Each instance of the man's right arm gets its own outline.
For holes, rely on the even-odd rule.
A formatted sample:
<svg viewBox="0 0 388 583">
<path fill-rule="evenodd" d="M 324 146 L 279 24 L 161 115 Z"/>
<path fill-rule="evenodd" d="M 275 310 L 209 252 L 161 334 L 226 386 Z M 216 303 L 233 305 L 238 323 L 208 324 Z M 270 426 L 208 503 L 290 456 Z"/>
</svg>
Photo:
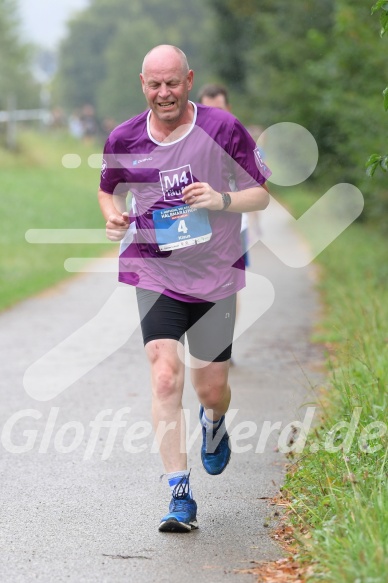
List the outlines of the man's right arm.
<svg viewBox="0 0 388 583">
<path fill-rule="evenodd" d="M 100 189 L 98 192 L 98 199 L 101 211 L 106 221 L 106 234 L 108 239 L 112 241 L 119 241 L 123 239 L 129 227 L 129 215 L 126 209 L 126 197 L 107 193 Z"/>
</svg>

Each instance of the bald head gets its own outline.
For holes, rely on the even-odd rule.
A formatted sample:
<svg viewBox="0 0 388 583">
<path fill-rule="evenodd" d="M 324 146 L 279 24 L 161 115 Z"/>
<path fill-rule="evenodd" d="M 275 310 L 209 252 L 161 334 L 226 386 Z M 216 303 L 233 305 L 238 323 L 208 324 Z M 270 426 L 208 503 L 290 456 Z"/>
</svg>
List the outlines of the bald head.
<svg viewBox="0 0 388 583">
<path fill-rule="evenodd" d="M 183 75 L 187 75 L 189 71 L 189 67 L 185 53 L 180 49 L 172 45 L 158 45 L 149 51 L 144 58 L 142 68 L 142 74 L 145 75 L 150 68 L 162 69 L 165 68 L 166 64 L 174 66 L 178 65 L 181 69 Z"/>
<path fill-rule="evenodd" d="M 189 92 L 192 88 L 194 72 L 189 69 L 185 54 L 177 47 L 170 45 L 159 45 L 151 50 L 144 58 L 142 70 L 140 77 L 143 92 L 151 111 L 150 119 L 154 129 L 158 126 L 159 133 L 170 133 L 180 125 L 191 123 L 193 116 L 193 109 L 189 102 Z"/>
</svg>

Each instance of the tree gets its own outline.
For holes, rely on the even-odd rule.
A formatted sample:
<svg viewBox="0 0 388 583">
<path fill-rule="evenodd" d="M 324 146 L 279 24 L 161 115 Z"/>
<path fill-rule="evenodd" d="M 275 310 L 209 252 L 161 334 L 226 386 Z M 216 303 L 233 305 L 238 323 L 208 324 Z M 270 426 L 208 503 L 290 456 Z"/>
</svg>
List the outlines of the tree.
<svg viewBox="0 0 388 583">
<path fill-rule="evenodd" d="M 365 24 L 370 18 L 370 9 L 364 0 L 303 0 L 296 2 L 279 0 L 225 0 L 227 8 L 239 22 L 235 35 L 228 35 L 219 0 L 207 0 L 216 14 L 215 44 L 220 53 L 239 51 L 242 42 L 246 43 L 242 67 L 243 83 L 232 92 L 233 111 L 247 124 L 255 123 L 265 127 L 283 121 L 295 122 L 307 128 L 316 139 L 320 152 L 319 164 L 311 180 L 320 181 L 323 187 L 330 187 L 336 182 L 351 182 L 361 189 L 367 201 L 363 218 L 380 217 L 386 194 L 386 185 L 376 180 L 372 186 L 366 179 L 364 169 L 366 155 L 386 142 L 386 132 L 381 124 L 379 98 L 381 73 L 387 70 L 386 55 L 376 33 L 377 28 Z M 216 75 L 222 75 L 223 69 L 222 59 L 212 61 Z M 388 8 L 388 2 L 378 2 L 381 11 Z"/>
<path fill-rule="evenodd" d="M 241 6 L 237 6 L 234 0 L 209 0 L 209 4 L 212 10 L 214 19 L 216 24 L 216 41 L 208 44 L 208 52 L 211 63 L 214 63 L 216 71 L 220 79 L 227 85 L 229 89 L 244 93 L 246 89 L 247 73 L 247 63 L 245 55 L 252 42 L 252 34 L 254 30 L 252 19 L 248 17 L 246 10 L 241 10 Z"/>
<path fill-rule="evenodd" d="M 372 177 L 378 167 L 385 172 L 388 170 L 388 155 L 372 154 L 366 164 L 368 176 Z M 380 35 L 382 38 L 388 30 L 388 2 L 384 0 L 380 0 L 373 6 L 371 11 L 372 15 L 378 11 L 380 11 L 380 22 L 381 26 Z M 388 87 L 386 87 L 383 92 L 383 106 L 385 111 L 388 111 Z"/>
<path fill-rule="evenodd" d="M 38 90 L 30 72 L 29 51 L 31 49 L 20 40 L 19 22 L 17 10 L 17 2 L 14 0 L 0 0 L 0 109 L 7 109 L 10 98 L 20 107 L 38 106 Z"/>
<path fill-rule="evenodd" d="M 104 0 L 94 0 L 89 8 L 78 14 L 69 24 L 69 34 L 60 47 L 58 73 L 55 85 L 55 93 L 56 99 L 70 110 L 88 103 L 96 106 L 97 93 L 101 80 L 105 78 L 106 73 L 105 58 L 105 51 L 115 34 L 120 21 L 130 16 L 130 6 L 135 5 L 118 0 L 111 2 Z"/>
<path fill-rule="evenodd" d="M 56 99 L 69 110 L 80 107 L 86 103 L 92 104 L 96 109 L 99 118 L 112 117 L 121 121 L 143 110 L 146 102 L 142 96 L 138 76 L 143 58 L 147 51 L 157 44 L 165 43 L 178 45 L 186 54 L 191 67 L 195 69 L 204 61 L 202 47 L 206 44 L 205 39 L 210 37 L 208 21 L 205 17 L 206 12 L 202 2 L 186 3 L 182 0 L 173 0 L 165 5 L 156 0 L 92 0 L 91 5 L 70 23 L 68 36 L 61 46 L 59 58 L 59 70 L 56 82 Z"/>
</svg>

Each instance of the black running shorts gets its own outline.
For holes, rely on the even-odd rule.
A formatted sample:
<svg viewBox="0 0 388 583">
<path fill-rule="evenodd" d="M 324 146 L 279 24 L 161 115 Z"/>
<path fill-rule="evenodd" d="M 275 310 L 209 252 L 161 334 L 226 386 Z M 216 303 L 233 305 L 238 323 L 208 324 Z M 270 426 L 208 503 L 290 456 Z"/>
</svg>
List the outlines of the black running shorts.
<svg viewBox="0 0 388 583">
<path fill-rule="evenodd" d="M 210 302 L 192 303 L 180 301 L 154 291 L 136 288 L 138 306 L 141 323 L 144 345 L 152 340 L 168 338 L 176 340 L 184 344 L 185 332 L 187 336 L 190 354 L 198 359 L 210 362 L 222 362 L 231 358 L 233 337 L 236 314 L 236 293 L 214 303 Z"/>
</svg>

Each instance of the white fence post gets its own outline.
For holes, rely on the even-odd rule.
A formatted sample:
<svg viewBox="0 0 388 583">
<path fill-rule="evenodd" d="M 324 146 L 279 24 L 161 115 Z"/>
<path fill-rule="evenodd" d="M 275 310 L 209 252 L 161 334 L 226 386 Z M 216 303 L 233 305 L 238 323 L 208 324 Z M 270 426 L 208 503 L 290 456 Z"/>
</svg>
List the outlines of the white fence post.
<svg viewBox="0 0 388 583">
<path fill-rule="evenodd" d="M 16 97 L 12 94 L 8 96 L 7 103 L 8 115 L 6 137 L 6 144 L 7 148 L 12 150 L 17 148 L 16 147 L 17 125 L 15 116 L 16 106 Z"/>
<path fill-rule="evenodd" d="M 8 97 L 7 103 L 8 111 L 0 111 L 0 123 L 6 123 L 6 145 L 8 149 L 16 149 L 17 123 L 21 121 L 31 121 L 36 120 L 41 121 L 42 124 L 48 124 L 50 120 L 50 113 L 48 109 L 20 110 L 16 110 L 16 101 L 15 96 L 12 95 Z"/>
</svg>

